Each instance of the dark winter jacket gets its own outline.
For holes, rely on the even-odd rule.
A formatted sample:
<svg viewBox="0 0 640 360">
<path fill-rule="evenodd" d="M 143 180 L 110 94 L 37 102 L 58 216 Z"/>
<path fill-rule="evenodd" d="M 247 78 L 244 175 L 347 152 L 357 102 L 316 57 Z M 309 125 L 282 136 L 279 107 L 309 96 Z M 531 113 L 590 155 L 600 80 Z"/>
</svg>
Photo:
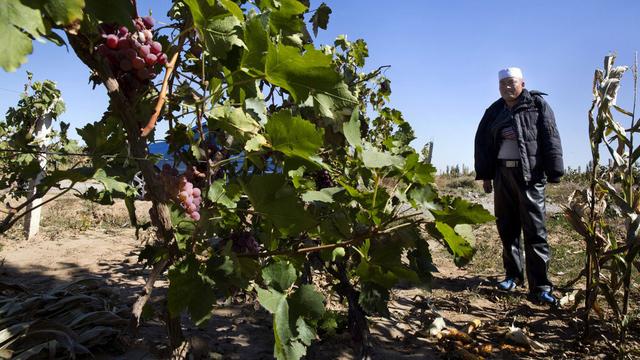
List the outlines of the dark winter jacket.
<svg viewBox="0 0 640 360">
<path fill-rule="evenodd" d="M 546 94 L 534 90 L 530 91 L 524 89 L 518 100 L 518 102 L 511 110 L 507 110 L 505 101 L 501 98 L 495 102 L 486 110 L 477 130 L 475 140 L 475 171 L 477 180 L 494 180 L 498 163 L 497 157 L 501 144 L 501 129 L 507 126 L 513 126 L 517 133 L 517 139 L 520 155 L 522 174 L 525 182 L 530 183 L 547 179 L 551 182 L 558 182 L 564 173 L 561 143 L 553 112 L 547 102 L 541 97 Z"/>
</svg>

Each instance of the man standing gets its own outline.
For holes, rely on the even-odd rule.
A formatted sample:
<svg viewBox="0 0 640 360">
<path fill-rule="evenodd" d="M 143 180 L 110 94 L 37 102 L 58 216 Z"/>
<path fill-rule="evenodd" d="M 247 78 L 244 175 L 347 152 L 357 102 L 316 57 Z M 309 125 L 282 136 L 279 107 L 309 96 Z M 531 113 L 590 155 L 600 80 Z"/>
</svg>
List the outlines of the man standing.
<svg viewBox="0 0 640 360">
<path fill-rule="evenodd" d="M 503 244 L 503 262 L 507 277 L 497 285 L 500 290 L 512 291 L 525 282 L 520 245 L 521 231 L 524 235 L 526 268 L 530 297 L 533 302 L 557 305 L 557 300 L 552 293 L 552 284 L 548 276 L 550 254 L 545 223 L 545 185 L 547 181 L 557 184 L 564 173 L 561 144 L 553 112 L 542 96 L 547 94 L 526 90 L 522 70 L 513 67 L 499 71 L 499 90 L 502 97 L 488 108 L 480 122 L 475 139 L 475 162 L 476 180 L 483 180 L 484 191 L 489 194 L 495 186 L 494 200 L 497 229 Z"/>
</svg>

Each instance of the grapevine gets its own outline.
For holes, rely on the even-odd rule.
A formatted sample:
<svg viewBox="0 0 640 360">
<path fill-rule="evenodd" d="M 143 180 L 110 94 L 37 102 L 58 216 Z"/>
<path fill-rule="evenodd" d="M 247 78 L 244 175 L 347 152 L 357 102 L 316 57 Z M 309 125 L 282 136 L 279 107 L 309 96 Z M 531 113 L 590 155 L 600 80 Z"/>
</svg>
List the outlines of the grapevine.
<svg viewBox="0 0 640 360">
<path fill-rule="evenodd" d="M 91 192 L 91 200 L 107 203 L 120 196 L 126 200 L 133 225 L 144 227 L 136 222 L 134 192 L 127 182 L 139 171 L 145 178 L 152 222 L 158 237 L 143 250 L 139 258 L 153 269 L 131 313 L 132 327 L 139 325 L 156 280 L 165 274 L 169 282 L 164 311 L 169 344 L 173 350 L 187 345 L 180 322 L 185 311 L 198 326 L 208 321 L 219 299 L 243 292 L 256 298 L 262 307 L 274 315 L 274 356 L 280 359 L 298 359 L 305 355 L 325 314 L 325 291 L 312 282 L 311 270 L 322 272 L 330 281 L 332 289 L 341 295 L 357 355 L 366 358 L 371 350 L 367 316 L 386 313 L 390 290 L 399 282 L 428 283 L 433 268 L 426 239 L 435 238 L 448 248 L 457 264 L 465 265 L 475 252 L 456 225 L 485 222 L 493 219 L 484 209 L 460 199 L 439 196 L 434 183 L 435 168 L 423 161 L 410 145 L 414 132 L 398 110 L 390 108 L 391 82 L 380 71 L 363 72 L 368 52 L 365 40 L 348 41 L 344 36 L 319 51 L 306 27 L 305 15 L 311 15 L 314 32 L 327 26 L 330 12 L 324 4 L 320 13 L 301 0 L 259 1 L 250 6 L 244 1 L 173 1 L 162 35 L 151 17 L 139 17 L 133 0 L 113 0 L 107 8 L 88 1 L 86 8 L 70 9 L 64 20 L 44 5 L 36 9 L 46 21 L 42 31 L 53 39 L 53 29 L 62 30 L 75 54 L 91 70 L 91 80 L 104 86 L 111 101 L 103 119 L 86 125 L 79 132 L 92 154 L 100 154 L 86 168 L 57 173 L 51 182 L 69 178 L 79 181 L 97 179 L 105 185 L 103 190 Z M 158 169 L 147 145 L 163 136 L 176 162 Z M 26 25 L 30 18 L 17 16 L 9 25 L 17 41 L 29 41 L 42 35 Z M 9 71 L 18 66 L 15 59 L 0 57 L 0 65 Z M 157 121 L 169 121 L 167 134 L 153 133 Z M 160 90 L 152 80 L 166 68 Z M 377 117 L 371 118 L 367 110 L 373 109 Z"/>
</svg>

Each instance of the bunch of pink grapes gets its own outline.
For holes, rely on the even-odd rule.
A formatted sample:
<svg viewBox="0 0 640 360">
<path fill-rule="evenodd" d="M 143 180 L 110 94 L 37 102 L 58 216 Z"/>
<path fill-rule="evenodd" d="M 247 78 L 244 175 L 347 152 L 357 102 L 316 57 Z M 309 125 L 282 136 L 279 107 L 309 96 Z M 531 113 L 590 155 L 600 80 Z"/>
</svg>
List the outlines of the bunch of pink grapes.
<svg viewBox="0 0 640 360">
<path fill-rule="evenodd" d="M 185 175 L 178 176 L 178 171 L 169 165 L 165 164 L 162 169 L 162 177 L 165 189 L 170 196 L 178 201 L 187 214 L 195 221 L 199 221 L 201 216 L 199 212 L 201 202 L 202 204 L 201 190 L 192 184 Z"/>
<path fill-rule="evenodd" d="M 157 65 L 163 65 L 167 63 L 167 55 L 162 52 L 162 45 L 153 39 L 153 34 L 151 31 L 154 25 L 154 20 L 150 16 L 145 17 L 134 19 L 134 26 L 136 31 L 131 31 L 125 26 L 118 27 L 106 24 L 101 26 L 103 43 L 99 44 L 96 49 L 99 54 L 107 59 L 112 69 L 116 76 L 127 74 L 132 74 L 138 81 L 144 81 L 155 78 Z"/>
<path fill-rule="evenodd" d="M 193 220 L 198 221 L 200 220 L 200 215 L 199 211 L 202 200 L 201 195 L 201 190 L 198 188 L 193 186 L 193 184 L 187 180 L 186 176 L 180 176 L 178 183 L 179 187 L 178 188 L 179 192 L 178 194 L 178 198 L 182 206 L 186 212 Z"/>
</svg>

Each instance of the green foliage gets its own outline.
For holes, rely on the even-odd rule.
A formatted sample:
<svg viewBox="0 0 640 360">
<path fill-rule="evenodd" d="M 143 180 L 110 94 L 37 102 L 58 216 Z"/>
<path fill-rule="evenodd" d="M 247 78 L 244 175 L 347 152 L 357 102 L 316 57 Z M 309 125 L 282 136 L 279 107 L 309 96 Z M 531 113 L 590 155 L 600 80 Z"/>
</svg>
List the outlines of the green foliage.
<svg viewBox="0 0 640 360">
<path fill-rule="evenodd" d="M 293 291 L 291 288 L 297 278 L 296 272 L 292 265 L 284 262 L 276 262 L 263 269 L 262 274 L 265 284 L 270 286 L 266 289 L 258 288 L 258 299 L 263 307 L 273 314 L 273 324 L 275 341 L 274 354 L 278 359 L 299 359 L 306 354 L 306 349 L 317 336 L 314 327 L 318 320 L 322 318 L 325 312 L 323 301 L 324 297 L 311 285 L 302 285 Z"/>
<path fill-rule="evenodd" d="M 76 142 L 68 139 L 67 132 L 69 125 L 61 122 L 58 126 L 54 126 L 54 121 L 64 112 L 65 108 L 60 92 L 52 81 L 47 80 L 43 82 L 29 83 L 25 87 L 25 92 L 21 97 L 16 107 L 10 107 L 6 114 L 5 119 L 0 121 L 0 188 L 1 192 L 0 201 L 9 198 L 18 199 L 26 195 L 26 191 L 30 182 L 35 180 L 38 175 L 43 172 L 53 172 L 69 167 L 73 161 L 65 154 L 79 150 Z M 40 197 L 44 195 L 56 183 L 52 183 L 40 190 Z M 43 152 L 50 152 L 50 155 L 46 155 L 47 165 L 43 167 L 42 160 L 44 156 Z M 50 131 L 38 132 L 49 127 Z M 28 74 L 30 82 L 33 75 Z"/>
<path fill-rule="evenodd" d="M 167 41 L 186 45 L 174 48 L 180 59 L 168 85 L 173 86 L 162 114 L 172 122 L 165 138 L 173 155 L 187 166 L 183 175 L 203 194 L 199 222 L 187 217 L 183 203 L 168 194 L 176 189 L 168 170 L 158 174 L 155 182 L 166 194 L 151 190 L 152 222 L 157 228 L 170 221 L 171 229 L 160 244 L 146 249 L 141 258 L 152 265 L 165 260 L 170 263 L 168 307 L 174 318 L 186 310 L 199 326 L 209 318 L 217 300 L 241 291 L 256 291 L 261 305 L 273 315 L 275 345 L 273 354 L 280 359 L 300 359 L 317 336 L 318 327 L 329 333 L 338 323 L 325 316 L 324 297 L 303 274 L 310 269 L 324 273 L 331 287 L 364 314 L 387 314 L 391 288 L 404 281 L 427 287 L 434 269 L 427 241 L 430 234 L 444 243 L 460 266 L 473 256 L 471 228 L 459 224 L 476 224 L 493 219 L 486 210 L 459 199 L 439 196 L 434 186 L 435 167 L 423 161 L 409 143 L 415 138 L 412 128 L 399 111 L 388 106 L 392 88 L 381 68 L 364 73 L 369 48 L 364 40 L 349 41 L 343 35 L 331 45 L 316 49 L 303 19 L 310 14 L 308 3 L 296 0 L 260 0 L 249 10 L 230 0 L 175 0 L 169 15 L 174 32 Z M 151 159 L 130 157 L 145 141 L 135 132 L 149 117 L 159 94 L 150 83 L 135 93 L 111 93 L 111 104 L 103 119 L 79 130 L 94 158 L 89 167 L 57 174 L 55 179 L 96 179 L 103 183 L 105 191 L 86 194 L 95 201 L 106 202 L 115 196 L 132 197 L 126 182 Z M 101 22 L 131 23 L 122 19 L 124 7 L 119 1 L 110 9 L 97 2 L 88 0 L 80 28 L 67 29 L 95 42 L 101 41 L 94 26 Z M 28 10 L 11 20 L 20 27 L 47 33 L 52 19 L 63 19 L 58 7 L 37 7 L 47 22 L 42 28 Z M 314 33 L 327 26 L 331 9 L 324 3 L 309 17 Z M 76 53 L 90 64 L 104 61 L 89 45 L 70 42 Z M 126 80 L 109 78 L 100 66 L 91 69 L 102 82 Z M 169 209 L 170 219 L 162 218 L 157 209 Z M 70 6 L 67 17 L 79 17 Z"/>
</svg>

